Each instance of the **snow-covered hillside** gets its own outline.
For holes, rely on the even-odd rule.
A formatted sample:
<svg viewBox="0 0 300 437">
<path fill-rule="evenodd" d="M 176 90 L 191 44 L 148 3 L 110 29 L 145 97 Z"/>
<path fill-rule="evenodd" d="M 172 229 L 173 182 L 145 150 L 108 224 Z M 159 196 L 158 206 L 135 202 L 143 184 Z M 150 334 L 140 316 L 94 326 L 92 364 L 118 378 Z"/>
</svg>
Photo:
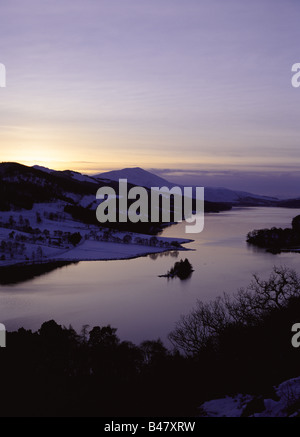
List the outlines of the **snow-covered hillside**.
<svg viewBox="0 0 300 437">
<path fill-rule="evenodd" d="M 82 182 L 87 182 L 97 184 L 97 180 L 96 180 L 92 177 L 85 175 L 82 174 L 78 172 L 68 170 L 64 172 L 69 174 L 68 175 L 73 179 Z"/>
<path fill-rule="evenodd" d="M 159 226 L 151 223 L 122 223 L 101 225 L 96 218 L 95 210 L 100 201 L 96 199 L 97 189 L 105 183 L 91 177 L 67 170 L 61 172 L 44 168 L 34 168 L 15 163 L 1 163 L 0 168 L 0 189 L 1 193 L 0 216 L 0 267 L 21 263 L 41 263 L 58 260 L 114 259 L 129 258 L 150 253 L 184 249 L 181 244 L 192 240 L 158 238 L 151 235 L 159 230 Z"/>
<path fill-rule="evenodd" d="M 41 166 L 35 164 L 32 168 L 42 171 L 49 174 L 56 173 L 66 174 L 64 175 L 70 177 L 73 179 L 77 181 L 83 182 L 87 182 L 97 184 L 97 180 L 90 176 L 81 174 L 80 172 L 77 172 L 69 170 L 62 171 L 58 171 Z"/>
<path fill-rule="evenodd" d="M 32 210 L 10 211 L 0 211 L 0 267 L 23 263 L 37 263 L 61 260 L 67 261 L 126 259 L 153 253 L 158 253 L 170 250 L 189 250 L 180 245 L 192 241 L 187 239 L 160 237 L 132 232 L 124 232 L 94 225 L 81 223 L 72 219 L 64 210 L 66 203 L 61 202 L 34 204 Z"/>
<path fill-rule="evenodd" d="M 35 165 L 34 164 L 33 168 L 47 173 L 49 174 L 53 172 L 54 170 L 48 168 L 43 166 Z"/>
</svg>

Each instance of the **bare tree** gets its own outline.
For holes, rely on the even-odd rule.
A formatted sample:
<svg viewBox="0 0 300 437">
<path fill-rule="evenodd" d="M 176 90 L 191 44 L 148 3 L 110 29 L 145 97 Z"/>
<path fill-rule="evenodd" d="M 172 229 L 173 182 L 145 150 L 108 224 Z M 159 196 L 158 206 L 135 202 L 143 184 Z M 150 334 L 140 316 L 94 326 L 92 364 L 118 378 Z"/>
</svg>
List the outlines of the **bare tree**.
<svg viewBox="0 0 300 437">
<path fill-rule="evenodd" d="M 254 273 L 253 279 L 246 289 L 242 288 L 235 294 L 231 298 L 226 294 L 226 305 L 234 321 L 247 325 L 251 324 L 255 324 L 260 321 L 264 314 L 275 308 L 279 309 L 285 307 L 291 298 L 300 296 L 300 279 L 295 271 L 286 267 L 278 267 L 274 266 L 273 270 L 270 276 L 267 280 L 262 280 Z"/>
<path fill-rule="evenodd" d="M 296 297 L 300 297 L 300 278 L 294 270 L 284 267 L 275 267 L 267 280 L 262 280 L 255 274 L 251 282 L 248 287 L 239 289 L 237 293 L 231 295 L 224 293 L 224 295 L 210 302 L 206 303 L 198 301 L 196 307 L 187 315 L 182 316 L 175 328 L 169 335 L 169 339 L 174 346 L 182 350 L 188 355 L 196 355 L 208 346 L 214 347 L 221 333 L 227 328 L 234 325 L 243 326 L 254 326 L 260 324 L 265 316 L 275 309 L 280 309 L 286 306 L 291 298 Z"/>
</svg>

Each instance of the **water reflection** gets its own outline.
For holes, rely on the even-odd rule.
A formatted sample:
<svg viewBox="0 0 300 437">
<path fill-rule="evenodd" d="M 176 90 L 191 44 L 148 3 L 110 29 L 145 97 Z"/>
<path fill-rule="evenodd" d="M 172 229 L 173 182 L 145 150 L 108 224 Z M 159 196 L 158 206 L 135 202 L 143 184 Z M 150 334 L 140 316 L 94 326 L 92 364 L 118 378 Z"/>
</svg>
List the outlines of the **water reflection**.
<svg viewBox="0 0 300 437">
<path fill-rule="evenodd" d="M 13 289 L 6 285 L 0 287 L 0 320 L 10 330 L 23 326 L 28 329 L 38 329 L 45 320 L 55 319 L 57 323 L 68 326 L 70 323 L 79 332 L 84 324 L 92 326 L 110 324 L 118 329 L 118 335 L 123 339 L 139 342 L 145 339 L 156 339 L 160 337 L 164 340 L 182 314 L 188 313 L 196 303 L 197 299 L 207 301 L 221 294 L 225 291 L 229 293 L 249 284 L 254 272 L 263 277 L 268 276 L 274 265 L 285 265 L 299 270 L 299 254 L 285 253 L 274 255 L 246 243 L 246 234 L 256 228 L 277 226 L 288 227 L 293 217 L 299 214 L 299 210 L 276 208 L 251 208 L 206 215 L 204 231 L 193 236 L 194 241 L 185 247 L 193 250 L 187 252 L 171 251 L 130 260 L 100 261 L 82 262 L 59 269 L 25 282 L 14 285 Z M 157 277 L 168 271 L 172 265 L 171 259 L 179 259 L 187 257 L 193 266 L 194 271 L 187 281 Z M 186 238 L 184 222 L 166 229 L 162 232 L 164 237 Z"/>
<path fill-rule="evenodd" d="M 150 254 L 148 255 L 150 259 L 154 260 L 154 261 L 165 256 L 169 256 L 171 257 L 178 258 L 179 254 L 179 251 L 167 251 L 165 252 L 156 253 Z"/>
<path fill-rule="evenodd" d="M 249 251 L 256 254 L 262 254 L 264 255 L 270 253 L 272 254 L 272 252 L 268 252 L 265 248 L 263 248 L 253 245 L 249 243 L 246 243 L 246 246 L 248 250 Z"/>
<path fill-rule="evenodd" d="M 14 265 L 0 268 L 0 285 L 10 285 L 12 286 L 16 284 L 31 280 L 36 277 L 43 275 L 49 274 L 55 270 L 68 266 L 72 264 L 78 264 L 78 262 L 62 261 L 54 261 L 56 262 L 51 262 L 34 264 Z"/>
</svg>

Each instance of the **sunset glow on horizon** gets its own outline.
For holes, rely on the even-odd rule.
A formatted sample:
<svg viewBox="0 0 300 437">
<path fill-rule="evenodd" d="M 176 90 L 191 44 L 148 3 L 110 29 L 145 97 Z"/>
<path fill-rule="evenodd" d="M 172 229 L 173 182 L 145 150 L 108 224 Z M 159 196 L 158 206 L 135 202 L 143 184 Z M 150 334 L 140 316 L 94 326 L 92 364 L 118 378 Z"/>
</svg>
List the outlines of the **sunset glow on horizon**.
<svg viewBox="0 0 300 437">
<path fill-rule="evenodd" d="M 236 0 L 225 2 L 219 0 L 187 1 L 184 6 L 179 0 L 142 2 L 136 0 L 120 1 L 53 1 L 46 4 L 37 0 L 15 1 L 2 5 L 0 23 L 0 62 L 6 66 L 8 87 L 0 89 L 0 123 L 1 161 L 14 161 L 30 165 L 36 164 L 60 170 L 69 169 L 91 174 L 119 168 L 139 166 L 148 169 L 235 170 L 242 171 L 277 171 L 280 166 L 287 174 L 300 164 L 299 139 L 300 135 L 299 114 L 300 92 L 291 86 L 291 66 L 299 60 L 298 44 L 300 33 L 298 22 L 300 6 L 294 2 L 255 1 L 246 4 Z"/>
</svg>

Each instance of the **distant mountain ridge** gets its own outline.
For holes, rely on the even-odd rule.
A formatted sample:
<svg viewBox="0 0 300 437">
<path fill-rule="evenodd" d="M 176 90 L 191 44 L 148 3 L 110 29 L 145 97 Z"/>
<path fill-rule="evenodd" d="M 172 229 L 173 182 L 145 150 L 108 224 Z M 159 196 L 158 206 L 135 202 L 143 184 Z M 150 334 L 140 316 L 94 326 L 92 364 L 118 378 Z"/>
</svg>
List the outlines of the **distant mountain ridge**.
<svg viewBox="0 0 300 437">
<path fill-rule="evenodd" d="M 75 196 L 86 196 L 81 206 L 86 207 L 90 202 L 94 203 L 90 207 L 95 208 L 96 202 L 91 200 L 95 197 L 95 188 L 108 185 L 113 187 L 117 193 L 119 179 L 127 179 L 129 187 L 133 185 L 143 186 L 149 189 L 152 187 L 161 187 L 165 186 L 168 188 L 175 186 L 184 187 L 180 184 L 172 183 L 153 173 L 138 167 L 127 168 L 91 175 L 82 174 L 78 172 L 70 170 L 59 171 L 37 165 L 30 167 L 21 164 L 9 162 L 4 162 L 0 164 L 0 180 L 2 180 L 2 190 L 0 185 L 0 193 L 4 189 L 3 183 L 11 182 L 6 188 L 2 202 L 3 203 L 13 188 L 12 183 L 22 182 L 26 181 L 26 185 L 19 185 L 13 194 L 14 199 L 19 198 L 18 203 L 21 205 L 27 201 L 29 188 L 31 185 L 29 197 L 34 201 L 33 194 L 39 198 L 43 199 L 51 197 L 69 198 Z M 276 206 L 288 208 L 300 208 L 300 197 L 296 198 L 281 200 L 268 196 L 260 195 L 242 191 L 237 191 L 221 187 L 205 187 L 205 199 L 207 212 L 211 212 L 230 209 L 230 206 Z"/>
<path fill-rule="evenodd" d="M 158 186 L 159 187 L 165 186 L 169 188 L 176 186 L 183 187 L 182 185 L 170 182 L 165 179 L 139 167 L 132 168 L 129 168 L 101 173 L 93 176 L 94 178 L 107 179 L 117 181 L 120 179 L 127 179 L 131 184 L 142 186 L 149 188 Z M 242 191 L 236 191 L 221 187 L 216 188 L 214 187 L 205 187 L 205 200 L 212 202 L 239 203 L 252 203 L 263 204 L 279 200 L 278 199 L 268 196 L 259 195 Z"/>
<path fill-rule="evenodd" d="M 147 188 L 164 186 L 170 189 L 175 186 L 184 187 L 180 184 L 172 183 L 161 177 L 153 173 L 138 167 L 132 167 L 100 173 L 95 175 L 83 175 L 80 173 L 69 170 L 67 170 L 60 172 L 39 166 L 32 167 L 48 173 L 58 173 L 67 175 L 73 179 L 94 183 L 106 181 L 119 181 L 119 179 L 127 179 L 128 182 L 134 185 L 142 186 Z M 243 191 L 229 189 L 222 187 L 205 187 L 205 199 L 211 202 L 240 203 L 248 205 L 253 204 L 262 205 L 278 201 L 278 199 L 273 197 L 255 194 Z"/>
</svg>

